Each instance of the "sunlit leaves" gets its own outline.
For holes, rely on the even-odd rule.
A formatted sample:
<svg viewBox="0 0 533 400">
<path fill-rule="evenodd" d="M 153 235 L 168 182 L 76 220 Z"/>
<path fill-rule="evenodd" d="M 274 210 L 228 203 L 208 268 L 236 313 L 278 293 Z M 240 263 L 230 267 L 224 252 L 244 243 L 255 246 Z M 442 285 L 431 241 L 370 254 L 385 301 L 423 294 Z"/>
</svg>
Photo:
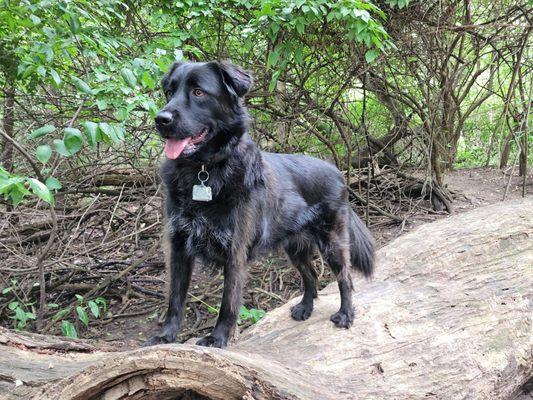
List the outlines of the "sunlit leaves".
<svg viewBox="0 0 533 400">
<path fill-rule="evenodd" d="M 382 25 L 385 16 L 384 12 L 375 5 L 366 1 L 356 0 L 329 1 L 325 0 L 291 1 L 268 0 L 260 2 L 261 8 L 245 29 L 248 35 L 259 34 L 266 31 L 272 43 L 276 43 L 268 54 L 267 59 L 267 68 L 272 69 L 272 77 L 268 87 L 270 91 L 275 89 L 277 81 L 286 69 L 290 67 L 291 61 L 302 65 L 306 53 L 312 53 L 316 35 L 320 35 L 318 40 L 326 40 L 325 46 L 328 46 L 327 39 L 328 35 L 341 35 L 351 41 L 361 43 L 367 50 L 364 58 L 371 63 L 381 52 L 390 46 L 389 37 Z M 337 37 L 332 36 L 331 40 L 336 41 Z M 282 33 L 283 41 L 278 39 Z"/>
</svg>

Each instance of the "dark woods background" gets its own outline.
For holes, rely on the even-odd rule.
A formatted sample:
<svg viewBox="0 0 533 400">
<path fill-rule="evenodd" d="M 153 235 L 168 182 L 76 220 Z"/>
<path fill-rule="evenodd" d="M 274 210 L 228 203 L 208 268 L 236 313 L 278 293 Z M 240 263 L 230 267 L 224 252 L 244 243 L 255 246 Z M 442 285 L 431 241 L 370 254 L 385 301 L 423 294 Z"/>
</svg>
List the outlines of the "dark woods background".
<svg viewBox="0 0 533 400">
<path fill-rule="evenodd" d="M 153 128 L 153 118 L 163 101 L 158 86 L 162 74 L 174 60 L 231 60 L 254 73 L 255 86 L 246 99 L 253 119 L 252 134 L 262 148 L 280 152 L 300 152 L 331 160 L 346 173 L 354 206 L 373 229 L 405 223 L 416 213 L 451 212 L 455 193 L 446 181 L 448 172 L 457 167 L 489 166 L 500 168 L 526 192 L 531 134 L 531 1 L 375 1 L 272 0 L 143 2 L 131 1 L 5 1 L 0 2 L 0 152 L 0 211 L 0 318 L 4 326 L 77 336 L 97 336 L 117 323 L 123 334 L 128 318 L 148 324 L 158 318 L 163 299 L 163 259 L 159 245 L 161 227 L 161 193 L 157 170 L 163 148 Z M 251 266 L 251 281 L 241 319 L 244 325 L 255 322 L 263 312 L 296 294 L 300 282 L 284 262 L 274 258 L 261 265 Z M 189 328 L 182 339 L 208 328 L 216 315 L 221 292 L 219 276 L 201 279 L 201 270 L 189 304 Z M 319 259 L 316 264 L 325 282 L 326 277 Z"/>
</svg>

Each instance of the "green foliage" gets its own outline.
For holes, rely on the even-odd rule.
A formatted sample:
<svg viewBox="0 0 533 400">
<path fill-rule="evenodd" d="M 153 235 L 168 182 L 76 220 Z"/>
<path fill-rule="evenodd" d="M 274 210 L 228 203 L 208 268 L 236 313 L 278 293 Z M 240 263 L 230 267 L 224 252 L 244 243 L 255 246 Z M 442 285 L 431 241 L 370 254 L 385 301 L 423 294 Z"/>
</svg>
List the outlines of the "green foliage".
<svg viewBox="0 0 533 400">
<path fill-rule="evenodd" d="M 241 306 L 239 310 L 239 319 L 238 323 L 240 324 L 249 321 L 253 324 L 257 323 L 265 314 L 266 316 L 266 311 L 259 309 L 253 308 L 249 309 L 245 306 Z"/>
<path fill-rule="evenodd" d="M 5 200 L 10 200 L 15 207 L 21 202 L 24 197 L 33 193 L 38 197 L 48 203 L 53 204 L 54 198 L 52 193 L 47 185 L 34 178 L 22 177 L 11 174 L 1 167 L 0 168 L 0 195 L 3 195 Z"/>
<path fill-rule="evenodd" d="M 73 338 L 74 339 L 78 338 L 78 334 L 76 329 L 74 325 L 71 321 L 67 320 L 63 320 L 61 324 L 61 330 L 63 335 L 69 338 Z"/>
<path fill-rule="evenodd" d="M 9 311 L 9 318 L 15 321 L 15 326 L 17 330 L 23 330 L 27 325 L 29 320 L 35 320 L 36 318 L 35 314 L 30 310 L 34 303 L 23 303 L 18 300 L 12 300 L 7 304 L 7 308 Z M 18 282 L 15 278 L 10 281 L 10 286 L 3 288 L 1 292 L 1 296 L 7 296 L 17 290 Z"/>
<path fill-rule="evenodd" d="M 36 318 L 33 312 L 27 310 L 33 305 L 30 303 L 24 304 L 17 300 L 14 300 L 8 303 L 7 308 L 10 312 L 9 318 L 14 320 L 16 324 L 15 325 L 17 330 L 23 330 L 26 326 L 29 320 L 33 320 Z M 13 279 L 11 282 L 11 286 L 2 289 L 2 295 L 7 295 L 15 290 L 17 286 L 17 280 Z"/>
<path fill-rule="evenodd" d="M 90 314 L 96 319 L 100 319 L 107 309 L 107 302 L 104 298 L 100 297 L 90 300 L 86 302 L 84 297 L 78 294 L 75 295 L 76 301 L 76 305 L 74 308 L 78 320 L 85 328 L 89 327 L 91 319 Z M 72 307 L 67 307 L 57 311 L 52 320 L 56 322 L 61 320 L 61 330 L 64 336 L 71 338 L 78 338 L 78 330 L 76 329 L 76 325 L 66 318 L 72 313 Z M 58 308 L 58 304 L 49 304 L 48 308 Z"/>
<path fill-rule="evenodd" d="M 56 166 L 58 158 L 72 158 L 109 147 L 120 146 L 127 136 L 127 126 L 155 116 L 159 108 L 153 95 L 162 74 L 174 60 L 189 57 L 202 57 L 202 51 L 194 44 L 217 19 L 231 36 L 235 44 L 242 43 L 239 53 L 249 52 L 259 44 L 269 49 L 266 65 L 270 70 L 268 90 L 274 91 L 277 83 L 291 66 L 311 63 L 316 43 L 323 41 L 322 35 L 333 38 L 342 33 L 348 40 L 367 48 L 365 59 L 369 64 L 392 45 L 382 24 L 386 19 L 385 13 L 375 4 L 360 0 L 331 1 L 327 0 L 240 0 L 192 1 L 139 5 L 117 0 L 57 2 L 5 2 L 0 12 L 0 48 L 8 57 L 0 57 L 0 71 L 16 83 L 18 89 L 31 95 L 44 89 L 69 94 L 80 107 L 64 120 L 44 121 L 27 135 L 28 145 L 35 149 L 32 153 L 40 164 Z M 10 181 L 10 189 L 0 192 L 17 205 L 27 195 L 32 193 L 49 202 L 54 201 L 50 192 L 24 175 L 21 182 Z M 141 36 L 128 25 L 128 14 L 133 8 L 145 18 L 146 29 L 167 34 Z M 46 185 L 55 191 L 61 188 L 61 173 Z M 46 105 L 47 113 L 64 112 L 53 103 Z M 239 21 L 239 32 L 225 23 L 231 20 Z M 389 5 L 403 7 L 406 1 L 392 1 Z M 23 182 L 30 182 L 32 192 L 23 189 Z M 337 52 L 332 45 L 328 51 Z M 213 44 L 206 41 L 207 48 Z"/>
<path fill-rule="evenodd" d="M 13 301 L 8 304 L 8 309 L 14 313 L 9 318 L 16 320 L 16 326 L 17 330 L 22 330 L 26 327 L 28 320 L 35 320 L 35 314 L 24 309 L 29 305 L 23 305 L 17 301 Z"/>
<path fill-rule="evenodd" d="M 80 1 L 66 2 L 4 2 L 0 12 L 0 82 L 2 76 L 16 82 L 18 89 L 31 95 L 42 87 L 51 87 L 56 90 L 73 94 L 80 99 L 82 108 L 73 119 L 74 125 L 61 125 L 47 123 L 31 131 L 26 138 L 36 141 L 35 159 L 44 165 L 55 160 L 52 150 L 61 157 L 71 157 L 79 153 L 96 149 L 99 143 L 111 146 L 120 144 L 125 138 L 125 124 L 132 115 L 148 111 L 153 117 L 158 109 L 151 95 L 161 74 L 172 61 L 172 54 L 158 51 L 158 43 L 137 52 L 135 57 L 123 59 L 122 55 L 128 51 L 135 42 L 120 28 L 125 22 L 125 13 L 130 7 L 125 1 L 99 0 L 95 2 Z M 22 177 L 34 189 L 31 193 L 16 183 L 22 182 L 11 180 L 9 191 L 5 187 L 3 192 L 14 204 L 18 204 L 26 194 L 33 193 L 51 203 L 51 198 L 45 189 L 28 177 Z M 56 112 L 54 104 L 47 104 L 48 112 Z M 53 186 L 55 190 L 61 188 L 56 177 Z M 95 117 L 94 109 L 103 112 Z M 84 150 L 84 141 L 90 146 Z"/>
</svg>

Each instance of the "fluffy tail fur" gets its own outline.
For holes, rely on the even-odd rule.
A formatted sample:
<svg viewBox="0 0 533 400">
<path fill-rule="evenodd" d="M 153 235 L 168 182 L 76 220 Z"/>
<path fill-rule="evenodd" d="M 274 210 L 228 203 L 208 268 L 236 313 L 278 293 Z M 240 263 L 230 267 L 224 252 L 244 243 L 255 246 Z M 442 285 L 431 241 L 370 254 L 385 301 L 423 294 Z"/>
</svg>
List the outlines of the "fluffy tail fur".
<svg viewBox="0 0 533 400">
<path fill-rule="evenodd" d="M 374 241 L 370 232 L 366 226 L 356 214 L 351 209 L 349 215 L 350 256 L 352 267 L 362 272 L 365 277 L 371 277 L 374 270 L 375 254 L 374 245 Z"/>
</svg>

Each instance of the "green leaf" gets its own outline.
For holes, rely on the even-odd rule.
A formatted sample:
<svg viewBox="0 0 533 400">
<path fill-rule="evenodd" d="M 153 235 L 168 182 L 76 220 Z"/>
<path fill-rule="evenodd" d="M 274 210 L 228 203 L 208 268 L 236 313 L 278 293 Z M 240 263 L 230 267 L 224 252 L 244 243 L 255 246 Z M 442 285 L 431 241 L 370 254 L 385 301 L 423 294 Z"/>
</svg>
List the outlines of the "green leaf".
<svg viewBox="0 0 533 400">
<path fill-rule="evenodd" d="M 278 79 L 281 74 L 281 71 L 278 70 L 273 73 L 271 81 L 269 85 L 268 90 L 271 92 L 273 92 L 276 87 Z"/>
<path fill-rule="evenodd" d="M 299 34 L 302 35 L 305 33 L 305 29 L 304 20 L 303 18 L 298 18 L 296 21 L 296 29 Z"/>
<path fill-rule="evenodd" d="M 16 309 L 19 305 L 19 302 L 17 301 L 13 301 L 8 304 L 8 309 L 12 311 Z"/>
<path fill-rule="evenodd" d="M 141 78 L 141 82 L 142 82 L 144 86 L 152 90 L 155 88 L 155 82 L 151 75 L 148 71 L 145 71 L 142 76 Z"/>
<path fill-rule="evenodd" d="M 2 290 L 2 294 L 4 295 L 10 292 L 11 290 L 12 292 L 12 288 L 11 287 L 7 287 Z"/>
<path fill-rule="evenodd" d="M 33 192 L 35 194 L 40 198 L 50 204 L 53 204 L 54 200 L 53 196 L 51 192 L 46 185 L 41 182 L 38 180 L 33 178 L 29 178 L 28 181 Z"/>
<path fill-rule="evenodd" d="M 51 190 L 58 190 L 62 188 L 62 186 L 58 179 L 52 176 L 51 176 L 47 178 L 45 182 L 46 186 Z"/>
<path fill-rule="evenodd" d="M 59 139 L 54 139 L 53 143 L 54 147 L 54 150 L 63 156 L 70 156 L 70 152 L 67 149 L 63 140 Z"/>
<path fill-rule="evenodd" d="M 31 13 L 30 18 L 34 25 L 39 25 L 41 23 L 41 19 L 37 16 L 33 14 L 32 15 Z"/>
<path fill-rule="evenodd" d="M 106 137 L 110 139 L 114 142 L 116 143 L 121 142 L 124 138 L 124 130 L 121 126 L 109 124 L 107 123 L 99 123 L 98 125 L 101 131 Z"/>
<path fill-rule="evenodd" d="M 40 65 L 37 67 L 37 71 L 38 75 L 42 77 L 43 79 L 46 75 L 46 70 L 44 66 Z"/>
<path fill-rule="evenodd" d="M 81 92 L 87 94 L 93 94 L 93 90 L 91 88 L 86 82 L 79 78 L 71 75 L 71 79 L 75 87 Z"/>
<path fill-rule="evenodd" d="M 107 310 L 107 302 L 103 297 L 99 297 L 95 299 L 94 302 L 99 305 L 99 306 L 103 308 L 104 312 Z"/>
<path fill-rule="evenodd" d="M 281 50 L 282 50 L 281 46 L 277 46 L 269 55 L 267 61 L 267 68 L 269 68 L 275 66 L 278 62 L 281 54 Z"/>
<path fill-rule="evenodd" d="M 48 145 L 41 145 L 37 147 L 36 152 L 36 156 L 39 161 L 43 164 L 46 164 L 50 158 L 52 153 L 52 148 Z"/>
<path fill-rule="evenodd" d="M 254 308 L 250 310 L 250 311 L 252 323 L 256 323 L 267 313 L 263 310 L 257 309 Z"/>
<path fill-rule="evenodd" d="M 26 313 L 19 307 L 18 307 L 13 311 L 15 311 L 15 315 L 14 318 L 22 323 L 22 327 L 25 326 L 26 323 L 28 318 L 27 317 Z"/>
<path fill-rule="evenodd" d="M 53 321 L 56 321 L 60 320 L 64 317 L 70 312 L 70 308 L 66 308 L 57 312 L 52 318 Z"/>
<path fill-rule="evenodd" d="M 65 135 L 63 141 L 66 148 L 71 155 L 77 152 L 81 149 L 83 142 L 82 134 L 78 129 L 74 128 L 65 128 L 64 131 Z"/>
<path fill-rule="evenodd" d="M 104 99 L 98 99 L 96 102 L 96 104 L 99 110 L 102 111 L 106 109 L 107 109 L 108 105 L 107 101 Z"/>
<path fill-rule="evenodd" d="M 29 136 L 32 139 L 38 138 L 50 133 L 55 130 L 55 126 L 47 124 L 31 132 Z"/>
<path fill-rule="evenodd" d="M 83 125 L 85 129 L 85 134 L 87 141 L 87 142 L 90 146 L 94 148 L 97 144 L 99 140 L 98 124 L 94 122 L 90 121 L 84 121 Z"/>
<path fill-rule="evenodd" d="M 52 78 L 56 88 L 59 88 L 62 82 L 62 81 L 59 75 L 56 70 L 52 69 L 50 70 L 50 74 Z"/>
<path fill-rule="evenodd" d="M 62 323 L 62 333 L 66 336 L 70 338 L 76 338 L 78 337 L 77 332 L 74 325 L 69 321 L 67 320 L 63 320 Z"/>
<path fill-rule="evenodd" d="M 81 305 L 82 304 L 84 299 L 82 295 L 76 294 L 75 295 L 76 299 L 77 299 L 79 304 Z"/>
<path fill-rule="evenodd" d="M 134 74 L 131 70 L 127 68 L 123 68 L 121 71 L 121 75 L 127 85 L 133 89 L 135 89 L 137 82 L 137 80 Z"/>
<path fill-rule="evenodd" d="M 25 195 L 29 194 L 29 192 L 22 184 L 18 184 L 13 187 L 9 193 L 12 202 L 14 207 L 18 207 L 17 206 L 22 200 Z"/>
<path fill-rule="evenodd" d="M 369 50 L 365 53 L 365 59 L 367 63 L 371 63 L 379 56 L 380 52 L 380 51 L 373 49 Z"/>
<path fill-rule="evenodd" d="M 98 318 L 100 315 L 100 310 L 98 306 L 95 301 L 91 300 L 88 303 L 88 305 L 91 311 L 95 318 Z"/>
<path fill-rule="evenodd" d="M 88 327 L 88 321 L 89 323 L 88 316 L 86 310 L 82 307 L 77 305 L 76 310 L 78 317 L 83 324 L 87 327 Z"/>
<path fill-rule="evenodd" d="M 70 15 L 69 13 L 69 27 L 72 33 L 76 34 L 80 32 L 81 26 L 80 22 L 77 16 L 71 13 Z"/>
</svg>

